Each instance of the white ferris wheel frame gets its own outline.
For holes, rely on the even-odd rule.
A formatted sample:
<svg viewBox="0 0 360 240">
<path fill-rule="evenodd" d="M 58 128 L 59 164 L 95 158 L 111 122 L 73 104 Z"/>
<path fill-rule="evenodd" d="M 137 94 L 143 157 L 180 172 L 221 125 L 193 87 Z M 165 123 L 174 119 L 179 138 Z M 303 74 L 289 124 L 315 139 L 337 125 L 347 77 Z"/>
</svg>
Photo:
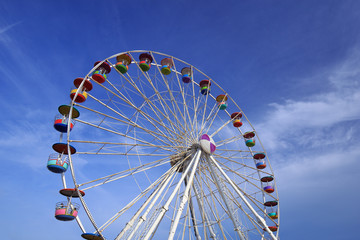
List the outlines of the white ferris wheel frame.
<svg viewBox="0 0 360 240">
<path fill-rule="evenodd" d="M 196 177 L 196 172 L 200 159 L 206 162 L 207 166 L 211 170 L 210 174 L 214 181 L 213 183 L 221 197 L 224 205 L 224 210 L 231 220 L 235 231 L 240 239 L 248 239 L 242 230 L 241 225 L 232 212 L 232 208 L 229 204 L 230 198 L 222 189 L 227 187 L 223 182 L 227 183 L 243 202 L 244 204 L 256 218 L 257 222 L 253 223 L 254 225 L 258 224 L 265 231 L 259 234 L 262 239 L 266 239 L 264 233 L 267 232 L 271 239 L 278 239 L 278 230 L 276 235 L 269 229 L 265 219 L 258 212 L 249 201 L 245 191 L 237 186 L 224 170 L 225 166 L 221 166 L 213 155 L 206 154 L 200 147 L 188 160 L 189 164 L 185 169 L 179 181 L 167 201 L 161 208 L 160 212 L 149 230 L 146 234 L 143 239 L 151 239 L 156 231 L 170 204 L 175 197 L 179 198 L 178 192 L 181 184 L 185 183 L 186 186 L 171 226 L 168 239 L 174 239 L 177 228 L 183 211 L 191 211 L 191 217 L 194 222 L 196 212 L 193 207 L 193 201 L 194 199 L 199 207 L 199 213 L 203 222 L 204 229 L 207 229 L 210 235 L 208 238 L 217 238 L 209 218 L 210 213 L 206 212 L 200 197 L 201 189 L 198 188 L 199 177 Z M 178 162 L 146 189 L 133 200 L 137 201 L 144 195 L 154 191 L 133 217 L 116 237 L 116 240 L 122 239 L 125 233 L 129 229 L 135 224 L 135 230 L 129 235 L 127 239 L 134 237 L 135 232 L 143 222 L 145 222 L 150 210 L 173 179 L 173 176 L 179 173 L 175 169 L 186 161 Z M 152 63 L 152 67 L 162 67 L 155 59 L 154 55 L 168 57 L 175 61 L 179 62 L 191 67 L 192 71 L 196 71 L 208 79 L 220 89 L 225 92 L 219 85 L 208 76 L 196 68 L 186 62 L 169 55 L 153 51 L 135 50 L 116 54 L 107 58 L 99 63 L 91 69 L 84 79 L 91 79 L 91 73 L 95 71 L 103 62 L 108 62 L 114 67 L 110 60 L 122 54 L 129 54 L 129 55 L 146 52 L 150 53 L 156 62 Z M 131 202 L 121 210 L 117 214 L 101 227 L 97 225 L 84 199 L 79 191 L 82 184 L 77 183 L 72 157 L 69 153 L 69 162 L 72 179 L 79 196 L 82 205 L 91 223 L 98 234 L 105 239 L 102 233 L 104 229 L 117 219 L 118 215 L 124 213 L 121 211 L 133 203 Z M 69 117 L 68 122 L 67 136 L 66 137 L 68 152 L 70 153 L 70 143 L 76 142 L 70 138 L 70 125 L 71 117 Z M 79 93 L 84 83 L 84 80 L 79 87 L 72 101 L 69 116 L 72 116 L 73 107 L 79 105 L 74 101 Z M 215 135 L 232 121 L 230 120 L 225 122 L 222 126 L 212 133 L 211 138 Z M 196 239 L 201 239 L 197 225 L 193 223 L 193 229 Z M 78 215 L 76 220 L 82 232 L 86 232 L 84 227 Z M 232 102 L 240 112 L 243 112 L 233 99 L 226 92 L 226 95 Z M 184 127 L 193 127 L 195 131 L 205 133 L 206 129 L 197 129 L 198 126 L 193 125 Z M 66 178 L 63 172 L 61 176 L 64 188 L 67 188 Z M 266 161 L 269 167 L 270 172 L 273 173 L 270 163 L 265 150 L 262 151 L 266 154 Z M 193 79 L 191 82 L 193 89 L 200 86 Z M 182 74 L 175 68 L 173 70 L 177 78 Z M 259 138 L 257 132 L 256 134 L 258 143 L 263 150 L 264 148 Z M 135 140 L 138 146 L 150 144 Z M 254 129 L 247 117 L 243 114 L 243 116 L 252 129 Z M 208 98 L 215 100 L 213 95 L 207 94 L 205 104 Z M 135 122 L 128 121 L 134 127 L 141 127 Z M 147 131 L 142 129 L 153 136 L 158 134 L 152 131 Z M 242 129 L 238 128 L 239 136 L 243 135 Z M 278 201 L 278 195 L 276 190 L 274 198 Z M 147 167 L 145 163 L 144 168 L 138 171 L 146 171 Z M 261 170 L 257 170 L 259 179 L 262 172 Z M 248 148 L 251 155 L 255 154 L 252 149 Z M 176 143 L 174 139 L 168 138 L 168 140 Z M 187 202 L 188 204 L 188 210 L 184 209 Z M 139 68 L 139 63 L 133 60 L 133 61 Z M 101 142 L 104 144 L 112 144 L 109 142 Z M 156 146 L 160 148 L 164 148 L 167 146 Z M 265 195 L 263 192 L 263 201 L 265 201 Z M 116 178 L 110 179 L 112 181 L 116 181 Z M 248 213 L 241 209 L 245 215 Z M 218 228 L 223 228 L 220 223 Z M 195 115 L 193 119 L 199 119 Z M 277 208 L 278 214 L 280 214 L 278 206 Z M 279 219 L 275 223 L 279 225 Z M 84 123 L 81 119 L 77 121 Z M 205 122 L 203 115 L 202 122 Z M 194 196 L 190 196 L 192 191 Z M 117 143 L 120 145 L 126 143 Z M 226 169 L 228 172 L 232 169 Z"/>
</svg>

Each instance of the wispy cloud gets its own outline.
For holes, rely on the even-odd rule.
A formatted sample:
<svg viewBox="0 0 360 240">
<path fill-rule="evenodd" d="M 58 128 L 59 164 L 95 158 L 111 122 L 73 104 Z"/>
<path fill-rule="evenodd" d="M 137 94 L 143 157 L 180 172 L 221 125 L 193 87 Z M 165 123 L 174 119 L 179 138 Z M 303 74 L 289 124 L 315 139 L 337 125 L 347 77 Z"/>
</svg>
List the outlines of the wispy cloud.
<svg viewBox="0 0 360 240">
<path fill-rule="evenodd" d="M 50 67 L 46 64 L 50 61 L 49 59 L 43 60 L 41 53 L 39 53 L 34 59 L 34 49 L 26 47 L 26 44 L 21 41 L 25 36 L 23 27 L 18 31 L 9 31 L 12 29 L 21 24 L 22 22 L 20 21 L 0 28 L 0 47 L 2 55 L 2 62 L 0 65 L 0 73 L 10 87 L 0 97 L 4 97 L 10 90 L 19 92 L 22 97 L 22 101 L 24 98 L 28 101 L 35 101 L 40 98 L 34 96 L 33 92 L 37 91 L 38 95 L 42 95 L 45 99 L 49 99 L 54 95 L 47 89 L 55 89 L 53 82 L 49 80 Z M 45 81 L 48 88 L 43 88 Z M 26 80 L 22 77 L 26 75 Z M 43 81 L 39 81 L 39 79 L 43 79 Z M 33 91 L 29 91 L 29 89 Z"/>
<path fill-rule="evenodd" d="M 339 201 L 346 201 L 348 207 L 354 205 L 360 196 L 357 191 L 353 191 L 360 167 L 355 161 L 360 158 L 359 141 L 360 129 L 359 125 L 360 115 L 360 51 L 354 51 L 349 57 L 334 68 L 326 70 L 316 74 L 317 78 L 313 78 L 314 81 L 326 80 L 332 88 L 324 92 L 319 90 L 320 94 L 303 97 L 295 96 L 301 100 L 288 99 L 282 103 L 272 103 L 265 120 L 257 127 L 260 137 L 269 153 L 271 162 L 274 167 L 280 198 L 282 213 L 282 227 L 288 231 L 297 231 L 297 226 L 311 222 L 316 231 L 312 231 L 308 238 L 316 236 L 321 236 L 323 231 L 338 227 L 346 228 L 356 222 L 356 216 L 351 208 L 329 201 L 335 196 L 347 196 Z M 335 221 L 328 210 L 339 213 L 336 219 L 343 219 L 339 222 Z M 333 239 L 344 239 L 340 236 Z"/>
<path fill-rule="evenodd" d="M 280 182 L 282 192 L 292 192 L 292 194 L 305 194 L 309 192 L 314 192 L 319 190 L 319 187 L 326 189 L 329 184 L 329 175 L 333 179 L 341 180 L 352 179 L 355 181 L 356 175 L 350 173 L 354 173 L 359 168 L 356 163 L 357 158 L 360 154 L 360 149 L 351 149 L 345 153 L 334 149 L 334 150 L 323 153 L 318 152 L 318 155 L 307 154 L 305 155 L 293 157 L 291 162 L 279 169 L 278 174 L 279 179 L 283 179 Z M 342 181 L 335 181 L 331 183 L 339 187 L 342 185 Z M 291 194 L 283 194 L 287 196 Z M 292 190 L 297 189 L 297 192 Z"/>
<path fill-rule="evenodd" d="M 11 24 L 4 27 L 1 27 L 0 30 L 0 34 L 3 34 L 11 29 L 21 23 L 22 22 L 18 22 Z"/>
<path fill-rule="evenodd" d="M 265 142 L 268 149 L 279 149 L 289 147 L 289 144 L 302 145 L 304 138 L 313 140 L 316 135 L 322 135 L 325 142 L 328 140 L 326 136 L 337 137 L 331 135 L 332 132 L 337 131 L 341 128 L 343 123 L 360 119 L 360 109 L 359 105 L 360 99 L 360 52 L 356 52 L 352 55 L 329 74 L 320 76 L 328 80 L 332 86 L 332 90 L 328 92 L 316 95 L 310 96 L 298 101 L 289 99 L 282 103 L 271 103 L 267 120 L 259 125 L 260 133 Z M 346 128 L 341 130 L 344 137 L 353 132 Z"/>
</svg>

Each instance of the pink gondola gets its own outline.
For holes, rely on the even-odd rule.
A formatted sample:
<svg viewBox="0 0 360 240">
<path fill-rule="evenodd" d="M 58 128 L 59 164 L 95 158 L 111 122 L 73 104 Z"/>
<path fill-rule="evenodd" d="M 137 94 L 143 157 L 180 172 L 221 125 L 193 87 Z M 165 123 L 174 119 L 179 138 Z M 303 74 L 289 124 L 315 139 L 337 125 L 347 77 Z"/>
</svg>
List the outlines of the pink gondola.
<svg viewBox="0 0 360 240">
<path fill-rule="evenodd" d="M 64 221 L 69 221 L 73 220 L 77 217 L 80 206 L 78 204 L 74 203 L 69 203 L 65 201 L 63 202 L 59 202 L 56 204 L 55 211 L 55 217 L 57 220 Z"/>
</svg>

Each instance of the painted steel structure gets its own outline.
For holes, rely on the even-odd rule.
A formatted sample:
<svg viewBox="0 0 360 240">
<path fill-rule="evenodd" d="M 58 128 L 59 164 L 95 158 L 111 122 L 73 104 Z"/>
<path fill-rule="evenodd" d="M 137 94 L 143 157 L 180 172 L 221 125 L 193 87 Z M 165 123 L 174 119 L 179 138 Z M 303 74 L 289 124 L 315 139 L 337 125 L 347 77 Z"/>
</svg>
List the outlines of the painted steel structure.
<svg viewBox="0 0 360 240">
<path fill-rule="evenodd" d="M 74 218 L 80 227 L 84 239 L 220 239 L 279 239 L 279 201 L 274 174 L 269 160 L 256 131 L 235 101 L 217 82 L 189 63 L 169 55 L 153 51 L 135 50 L 116 54 L 96 63 L 87 75 L 74 81 L 76 89 L 71 91 L 71 104 L 61 106 L 61 116 L 56 118 L 55 127 L 60 133 L 60 141 L 52 146 L 59 156 L 49 158 L 48 169 L 60 174 L 63 186 L 61 193 L 67 197 L 66 209 L 74 209 L 74 198 L 78 198 L 82 206 L 82 211 L 77 207 L 77 215 L 57 217 L 67 219 Z M 63 159 L 68 163 L 70 172 L 66 172 Z M 79 161 L 87 162 L 80 166 Z"/>
</svg>

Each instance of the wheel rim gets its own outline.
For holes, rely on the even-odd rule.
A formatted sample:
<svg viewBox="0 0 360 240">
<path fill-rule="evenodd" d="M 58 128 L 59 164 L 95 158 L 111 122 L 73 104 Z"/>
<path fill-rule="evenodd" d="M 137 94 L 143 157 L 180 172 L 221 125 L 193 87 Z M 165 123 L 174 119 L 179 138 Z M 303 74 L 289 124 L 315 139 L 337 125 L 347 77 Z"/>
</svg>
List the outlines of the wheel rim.
<svg viewBox="0 0 360 240">
<path fill-rule="evenodd" d="M 237 104 L 233 100 L 215 81 L 193 66 L 181 60 L 165 54 L 149 51 L 130 51 L 111 56 L 103 61 L 111 66 L 113 72 L 108 74 L 105 82 L 101 84 L 92 80 L 91 75 L 101 63 L 100 61 L 84 78 L 91 81 L 95 87 L 82 104 L 72 101 L 70 113 L 75 106 L 84 118 L 75 119 L 78 133 L 67 131 L 67 145 L 76 145 L 78 151 L 75 156 L 69 155 L 71 173 L 75 186 L 88 193 L 85 198 L 80 195 L 80 200 L 94 229 L 85 230 L 107 237 L 119 239 L 137 239 L 150 235 L 149 230 L 154 232 L 155 236 L 163 236 L 164 232 L 176 238 L 183 236 L 195 236 L 236 239 L 248 239 L 277 238 L 279 231 L 279 204 L 271 211 L 277 213 L 277 220 L 268 216 L 269 208 L 263 205 L 267 201 L 279 201 L 275 184 L 275 192 L 269 194 L 264 191 L 260 178 L 266 175 L 274 176 L 271 166 L 259 138 L 255 135 L 256 145 L 252 147 L 247 147 L 243 135 L 246 131 L 256 131 Z M 99 217 L 99 203 L 108 206 L 108 192 L 104 196 L 98 195 L 97 200 L 86 200 L 92 191 L 94 195 L 104 187 L 106 192 L 120 187 L 127 189 L 127 197 L 121 197 L 121 203 L 113 209 L 112 216 L 108 215 Z M 199 146 L 199 139 L 202 134 L 209 134 L 214 138 L 217 148 L 210 158 Z M 115 70 L 116 57 L 125 53 L 129 55 L 133 61 L 126 74 Z M 128 229 L 124 226 L 153 194 L 163 193 L 156 201 L 150 202 L 134 220 L 133 227 Z M 138 57 L 142 53 L 149 53 L 154 60 L 148 72 L 143 72 Z M 221 173 L 220 168 L 228 175 L 255 211 L 251 212 L 236 191 Z M 152 227 L 161 214 L 160 209 L 175 190 L 176 195 L 156 227 Z M 171 58 L 174 63 L 170 73 L 162 74 L 162 67 L 160 63 L 163 58 Z M 242 112 L 243 125 L 239 128 L 233 127 L 231 116 L 232 112 Z M 263 153 L 267 164 L 266 169 L 259 169 L 253 156 L 258 152 Z M 184 67 L 189 67 L 192 72 L 191 81 L 187 78 L 183 82 L 180 70 Z M 225 95 L 227 99 L 227 106 L 218 107 L 216 100 L 217 95 Z M 189 198 L 185 203 L 183 211 L 178 211 L 186 191 L 189 184 Z M 195 164 L 198 155 L 198 162 L 192 179 L 186 164 Z M 203 88 L 199 84 L 203 79 L 210 80 L 211 84 L 206 86 L 207 94 L 203 95 Z M 89 163 L 82 169 L 78 169 L 77 158 L 84 159 Z M 177 190 L 175 182 L 179 181 L 187 169 L 188 173 Z M 277 226 L 277 230 L 272 236 L 267 226 Z M 148 209 L 147 220 L 138 224 Z M 179 217 L 179 225 L 170 224 Z M 126 165 L 119 163 L 118 159 L 126 160 Z M 258 222 L 258 216 L 264 218 L 264 223 Z M 130 184 L 139 190 L 130 191 Z M 114 199 L 118 198 L 117 194 L 112 192 Z M 66 188 L 66 177 L 62 180 Z M 133 206 L 122 211 L 129 204 Z M 121 233 L 112 229 L 122 229 Z M 79 218 L 79 225 L 84 229 Z"/>
</svg>

